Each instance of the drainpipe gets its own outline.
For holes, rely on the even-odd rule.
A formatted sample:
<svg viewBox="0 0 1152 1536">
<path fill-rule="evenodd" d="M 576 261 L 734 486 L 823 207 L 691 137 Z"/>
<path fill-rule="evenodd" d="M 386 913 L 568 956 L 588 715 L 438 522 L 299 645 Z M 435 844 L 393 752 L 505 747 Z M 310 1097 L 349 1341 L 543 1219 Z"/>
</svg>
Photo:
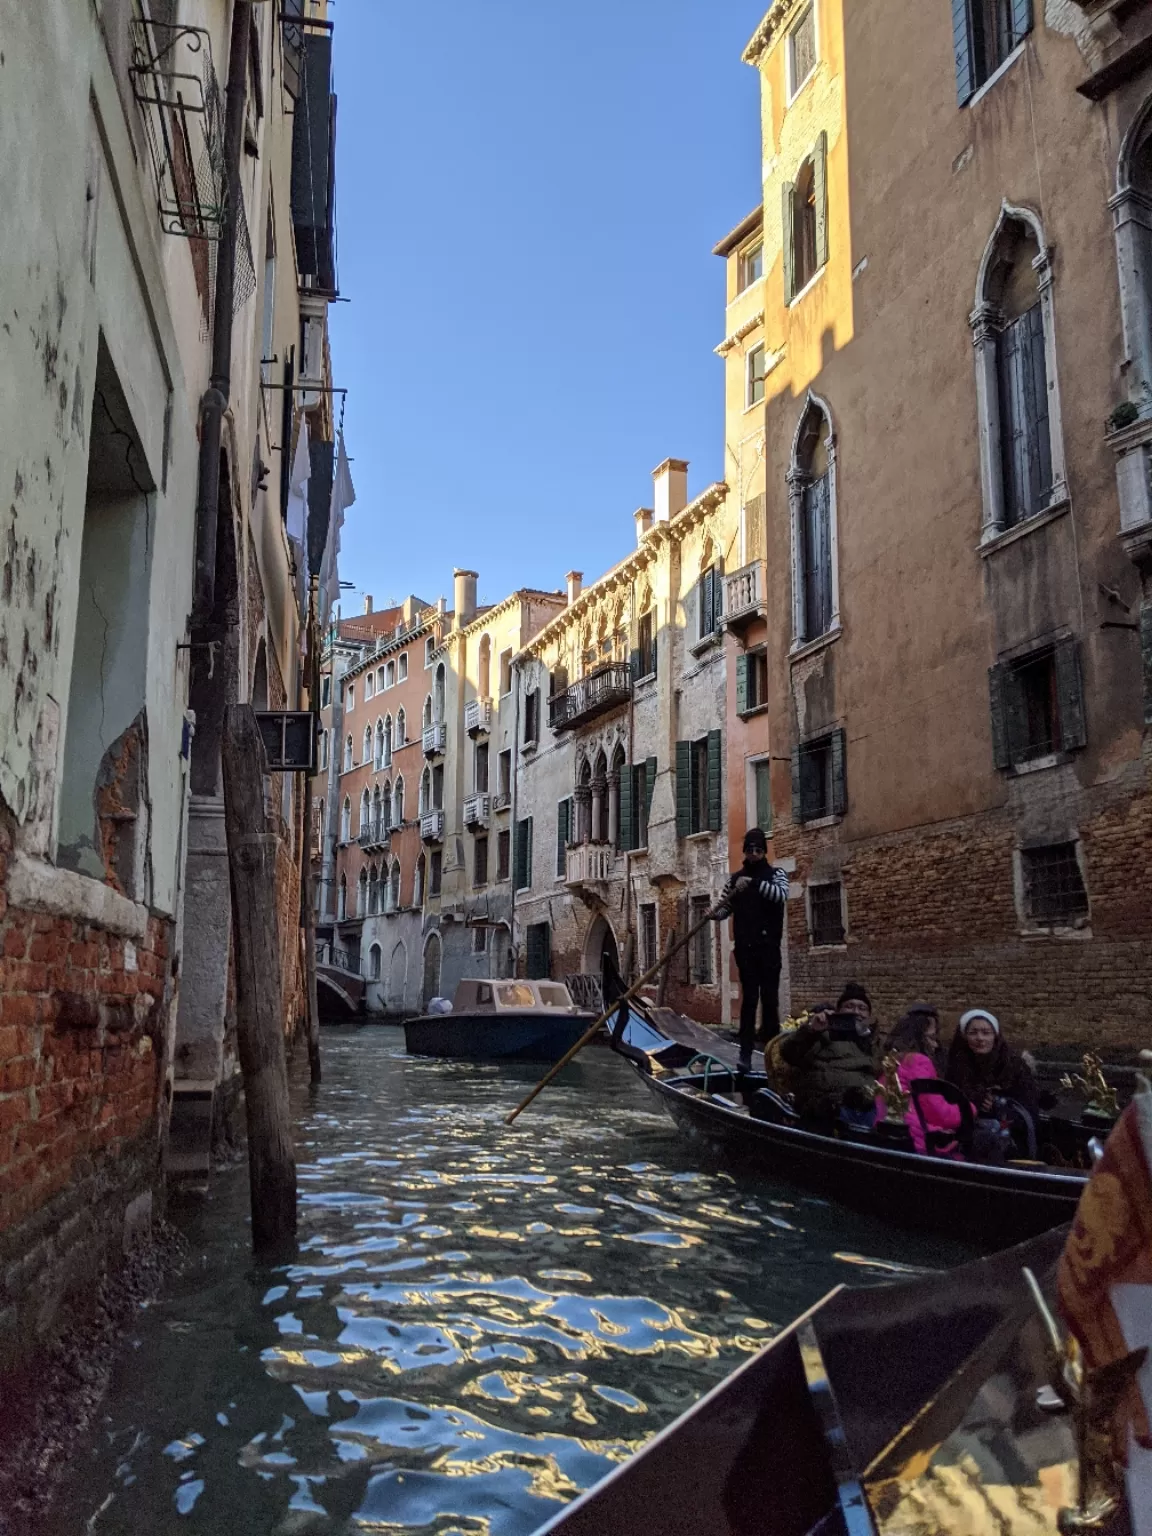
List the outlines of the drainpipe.
<svg viewBox="0 0 1152 1536">
<path fill-rule="evenodd" d="M 252 14 L 250 0 L 234 0 L 226 91 L 224 141 L 225 210 L 222 237 L 218 243 L 210 384 L 201 401 L 194 591 L 192 625 L 209 623 L 214 605 L 214 594 L 221 451 L 223 420 L 229 401 L 238 220 L 241 192 L 240 174 Z"/>
<path fill-rule="evenodd" d="M 518 662 L 514 658 L 512 670 L 514 704 L 510 819 L 511 828 L 510 845 L 511 904 L 510 917 L 511 955 L 513 975 L 517 974 L 520 955 L 516 903 L 516 845 L 517 831 L 518 783 L 520 764 L 519 711 L 521 674 Z"/>
</svg>

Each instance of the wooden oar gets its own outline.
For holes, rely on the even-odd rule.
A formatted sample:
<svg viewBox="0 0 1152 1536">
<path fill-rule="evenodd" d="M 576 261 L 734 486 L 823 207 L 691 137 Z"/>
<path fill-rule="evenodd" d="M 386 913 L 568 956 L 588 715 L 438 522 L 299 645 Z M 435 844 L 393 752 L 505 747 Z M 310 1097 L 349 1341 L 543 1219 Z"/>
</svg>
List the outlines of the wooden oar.
<svg viewBox="0 0 1152 1536">
<path fill-rule="evenodd" d="M 506 1124 L 512 1124 L 537 1096 L 585 1046 L 589 1044 L 606 1022 L 621 1006 L 632 998 L 667 966 L 676 954 L 682 950 L 710 923 L 714 921 L 713 909 L 672 947 L 619 998 L 599 1016 L 584 1034 L 535 1086 L 506 1119 Z"/>
</svg>

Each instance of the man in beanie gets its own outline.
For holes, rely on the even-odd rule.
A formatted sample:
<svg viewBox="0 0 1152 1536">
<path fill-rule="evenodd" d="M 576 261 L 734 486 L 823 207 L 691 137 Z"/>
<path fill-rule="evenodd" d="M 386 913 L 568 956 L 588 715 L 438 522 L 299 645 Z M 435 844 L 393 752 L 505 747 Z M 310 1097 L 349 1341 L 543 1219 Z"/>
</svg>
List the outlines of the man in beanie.
<svg viewBox="0 0 1152 1536">
<path fill-rule="evenodd" d="M 739 1044 L 739 1070 L 749 1071 L 754 1042 L 764 1045 L 779 1032 L 778 998 L 781 969 L 781 947 L 789 883 L 786 872 L 768 863 L 766 834 L 755 827 L 746 833 L 743 844 L 744 860 L 742 867 L 730 878 L 712 915 L 717 922 L 732 919 L 735 957 L 741 985 Z M 756 1036 L 756 1019 L 759 1006 L 762 1020 L 760 1035 Z"/>
</svg>

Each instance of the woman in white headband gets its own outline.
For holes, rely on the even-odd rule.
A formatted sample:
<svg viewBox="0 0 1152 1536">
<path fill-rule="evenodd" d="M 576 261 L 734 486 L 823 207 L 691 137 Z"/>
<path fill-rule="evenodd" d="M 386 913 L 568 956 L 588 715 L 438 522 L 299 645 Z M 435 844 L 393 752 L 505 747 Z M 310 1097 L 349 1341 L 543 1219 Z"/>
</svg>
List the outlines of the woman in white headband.
<svg viewBox="0 0 1152 1536">
<path fill-rule="evenodd" d="M 1013 1100 L 1035 1117 L 1038 1111 L 1038 1089 L 1031 1070 L 1019 1053 L 1006 1042 L 998 1017 L 984 1009 L 975 1008 L 963 1013 L 950 1047 L 945 1077 L 963 1090 L 976 1106 L 978 1113 L 988 1114 L 997 1098 Z"/>
</svg>

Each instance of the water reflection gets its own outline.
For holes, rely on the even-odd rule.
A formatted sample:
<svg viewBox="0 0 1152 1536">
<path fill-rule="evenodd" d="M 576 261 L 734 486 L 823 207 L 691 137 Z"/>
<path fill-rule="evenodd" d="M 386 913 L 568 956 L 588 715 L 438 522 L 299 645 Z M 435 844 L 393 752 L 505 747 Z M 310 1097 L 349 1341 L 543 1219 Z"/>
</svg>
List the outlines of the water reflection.
<svg viewBox="0 0 1152 1536">
<path fill-rule="evenodd" d="M 874 1284 L 916 1266 L 960 1259 L 959 1248 L 909 1238 L 794 1191 L 703 1165 L 618 1060 L 594 1051 L 511 1130 L 501 1120 L 531 1074 L 405 1059 L 396 1031 L 326 1033 L 325 1087 L 313 1098 L 296 1087 L 302 1232 L 296 1260 L 271 1272 L 253 1265 L 247 1251 L 247 1181 L 242 1169 L 215 1179 L 207 1200 L 187 1207 L 185 1223 L 200 1256 L 171 1296 L 141 1316 L 99 1435 L 77 1467 L 52 1531 L 97 1533 L 374 1531 L 392 1536 L 526 1536 L 575 1493 L 601 1478 L 835 1283 Z"/>
</svg>

